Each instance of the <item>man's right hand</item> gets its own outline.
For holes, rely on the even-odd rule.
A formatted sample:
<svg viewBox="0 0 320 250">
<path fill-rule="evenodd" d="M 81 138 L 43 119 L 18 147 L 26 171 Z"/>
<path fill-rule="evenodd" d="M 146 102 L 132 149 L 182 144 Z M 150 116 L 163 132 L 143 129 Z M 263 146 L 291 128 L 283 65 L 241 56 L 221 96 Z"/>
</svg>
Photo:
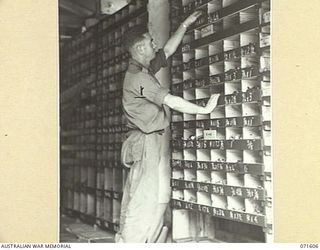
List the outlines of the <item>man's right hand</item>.
<svg viewBox="0 0 320 250">
<path fill-rule="evenodd" d="M 202 14 L 202 12 L 200 11 L 195 11 L 194 13 L 189 16 L 183 21 L 182 25 L 187 28 L 188 27 L 196 21 Z"/>
<path fill-rule="evenodd" d="M 218 100 L 220 96 L 220 94 L 212 94 L 205 108 L 208 114 L 209 114 L 216 108 Z"/>
</svg>

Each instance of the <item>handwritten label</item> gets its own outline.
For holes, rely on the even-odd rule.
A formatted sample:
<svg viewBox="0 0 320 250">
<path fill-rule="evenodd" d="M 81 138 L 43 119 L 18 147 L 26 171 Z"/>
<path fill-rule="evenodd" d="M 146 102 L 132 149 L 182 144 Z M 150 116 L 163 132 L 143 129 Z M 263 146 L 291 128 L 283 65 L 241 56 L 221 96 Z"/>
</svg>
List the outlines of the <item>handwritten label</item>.
<svg viewBox="0 0 320 250">
<path fill-rule="evenodd" d="M 214 31 L 214 27 L 213 25 L 209 25 L 201 29 L 201 36 L 204 37 L 214 33 L 215 29 Z"/>
<path fill-rule="evenodd" d="M 237 119 L 235 118 L 226 118 L 225 123 L 226 128 L 228 126 L 237 126 L 238 124 L 237 123 Z"/>
<path fill-rule="evenodd" d="M 199 204 L 198 206 L 198 210 L 201 212 L 203 212 L 209 214 L 210 214 L 210 207 L 202 205 Z"/>
<path fill-rule="evenodd" d="M 249 93 L 242 93 L 242 102 L 252 102 L 253 100 L 253 93 L 251 92 L 247 92 Z"/>
<path fill-rule="evenodd" d="M 222 163 L 213 162 L 212 164 L 211 162 L 211 169 L 214 171 L 223 171 L 224 169 L 224 164 Z"/>
<path fill-rule="evenodd" d="M 208 184 L 198 183 L 197 184 L 197 191 L 202 192 L 204 192 L 209 193 L 210 191 L 210 186 Z"/>
<path fill-rule="evenodd" d="M 213 206 L 212 210 L 212 214 L 215 216 L 222 217 L 226 217 L 226 214 L 224 210 L 219 208 L 214 208 Z"/>
<path fill-rule="evenodd" d="M 243 165 L 243 171 L 244 173 L 248 173 L 249 171 L 248 165 Z M 258 166 L 256 168 L 258 171 Z M 262 174 L 262 172 L 260 173 L 259 171 L 259 174 Z"/>
<path fill-rule="evenodd" d="M 111 198 L 112 195 L 111 194 L 109 191 L 105 191 L 105 196 L 109 198 Z"/>
<path fill-rule="evenodd" d="M 214 12 L 210 14 L 208 19 L 209 23 L 213 22 L 219 19 L 220 17 L 220 13 L 221 12 L 218 11 Z"/>
<path fill-rule="evenodd" d="M 232 197 L 233 196 L 241 196 L 239 197 L 243 196 L 242 189 L 243 188 L 237 187 L 230 187 Z"/>
<path fill-rule="evenodd" d="M 252 140 L 247 140 L 247 147 L 249 150 L 253 150 L 254 148 L 254 144 Z"/>
<path fill-rule="evenodd" d="M 225 194 L 224 189 L 224 187 L 223 186 L 213 185 L 212 188 L 212 193 L 220 195 L 224 195 Z"/>
<path fill-rule="evenodd" d="M 249 214 L 235 211 L 226 210 L 221 208 L 211 207 L 199 204 L 197 204 L 186 202 L 182 202 L 178 200 L 172 200 L 172 204 L 174 208 L 181 209 L 196 210 L 200 212 L 211 214 L 214 216 L 227 218 L 233 220 L 242 222 L 255 225 L 264 226 L 266 225 L 265 217 L 263 216 L 253 214 Z"/>
<path fill-rule="evenodd" d="M 209 80 L 210 78 L 210 84 L 213 84 L 222 82 L 222 75 L 212 75 L 214 76 L 210 76 Z"/>
<path fill-rule="evenodd" d="M 209 64 L 211 64 L 217 62 L 221 60 L 221 58 L 220 54 L 215 54 L 217 55 L 213 55 L 209 57 Z"/>
<path fill-rule="evenodd" d="M 183 82 L 183 88 L 184 90 L 189 89 L 193 87 L 193 81 L 191 80 L 187 80 Z"/>
<path fill-rule="evenodd" d="M 243 215 L 244 214 L 232 211 L 229 211 L 229 215 L 231 219 L 238 221 L 242 221 L 244 220 Z"/>
<path fill-rule="evenodd" d="M 183 66 L 183 70 L 187 71 L 185 70 L 191 70 L 189 69 L 193 68 L 194 63 L 195 62 L 191 61 L 187 63 L 184 63 Z"/>
<path fill-rule="evenodd" d="M 187 189 L 195 189 L 195 183 L 193 182 L 184 182 L 184 187 Z"/>
<path fill-rule="evenodd" d="M 202 66 L 202 61 L 203 60 L 199 59 L 195 61 L 195 66 L 196 68 Z"/>
<path fill-rule="evenodd" d="M 181 168 L 182 166 L 182 162 L 179 160 L 172 160 L 171 163 L 172 167 L 177 168 Z"/>
<path fill-rule="evenodd" d="M 196 141 L 196 147 L 197 149 L 206 148 L 206 144 L 204 147 L 204 142 L 202 141 Z"/>
<path fill-rule="evenodd" d="M 215 130 L 205 130 L 203 131 L 204 135 L 204 140 L 213 140 L 217 139 L 217 131 Z"/>
<path fill-rule="evenodd" d="M 221 127 L 223 123 L 222 120 L 210 120 L 209 126 L 212 127 Z"/>
<path fill-rule="evenodd" d="M 225 146 L 224 141 L 218 140 L 214 141 L 210 141 L 210 148 L 215 149 L 221 149 L 221 150 L 225 149 Z"/>
<path fill-rule="evenodd" d="M 180 65 L 172 67 L 172 73 L 177 73 L 181 72 L 182 68 L 182 67 L 183 66 Z"/>
<path fill-rule="evenodd" d="M 195 208 L 195 204 L 191 203 L 185 203 L 185 208 L 190 210 L 194 210 Z"/>
<path fill-rule="evenodd" d="M 228 95 L 227 97 L 226 95 L 224 99 L 225 103 L 226 104 L 236 104 L 237 102 L 237 96 L 235 95 Z"/>
<path fill-rule="evenodd" d="M 199 120 L 201 121 L 196 121 L 196 127 L 198 128 L 202 128 L 206 127 L 206 121 L 203 121 Z"/>
<path fill-rule="evenodd" d="M 244 117 L 243 120 L 243 125 L 246 126 L 253 126 L 254 117 Z"/>
<path fill-rule="evenodd" d="M 171 182 L 172 187 L 179 187 L 180 185 L 179 186 L 179 181 L 174 179 L 172 179 Z"/>
<path fill-rule="evenodd" d="M 202 87 L 206 85 L 206 79 L 196 79 L 195 82 L 195 86 L 198 87 Z"/>
<path fill-rule="evenodd" d="M 209 168 L 209 164 L 206 162 L 197 162 L 197 170 L 208 170 Z"/>
<path fill-rule="evenodd" d="M 253 189 L 245 188 L 245 192 L 246 192 L 245 194 L 247 198 L 251 198 L 255 200 L 258 200 L 263 199 L 262 195 L 260 195 L 257 189 Z"/>
<path fill-rule="evenodd" d="M 184 168 L 187 169 L 194 169 L 195 167 L 195 162 L 189 161 L 185 161 L 184 164 Z"/>
<path fill-rule="evenodd" d="M 237 172 L 238 171 L 237 166 L 237 164 L 232 163 L 228 163 L 228 165 L 227 163 L 225 167 L 227 168 L 225 170 L 228 172 Z"/>
<path fill-rule="evenodd" d="M 261 224 L 259 222 L 258 216 L 254 215 L 246 214 L 245 217 L 247 223 L 254 224 L 259 224 L 257 225 Z"/>
<path fill-rule="evenodd" d="M 173 206 L 177 208 L 182 208 L 182 205 L 181 201 L 175 200 L 173 200 Z"/>
<path fill-rule="evenodd" d="M 189 141 L 186 141 L 186 145 L 185 148 L 194 148 L 195 146 L 195 141 L 191 140 L 187 140 Z M 198 140 L 197 143 L 200 143 Z"/>
</svg>

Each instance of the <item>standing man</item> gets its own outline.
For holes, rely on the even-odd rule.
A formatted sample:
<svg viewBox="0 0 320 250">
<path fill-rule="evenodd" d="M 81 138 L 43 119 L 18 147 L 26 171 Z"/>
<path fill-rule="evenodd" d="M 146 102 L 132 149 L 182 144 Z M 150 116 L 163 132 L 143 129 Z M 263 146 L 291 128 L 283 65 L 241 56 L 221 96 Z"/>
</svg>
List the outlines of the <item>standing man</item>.
<svg viewBox="0 0 320 250">
<path fill-rule="evenodd" d="M 180 97 L 169 94 L 169 89 L 162 86 L 154 75 L 162 67 L 167 66 L 167 60 L 177 49 L 187 29 L 202 14 L 196 11 L 184 21 L 166 43 L 163 50 L 155 51 L 156 46 L 146 27 L 136 26 L 130 29 L 125 35 L 124 44 L 131 56 L 123 85 L 123 97 L 122 102 L 125 115 L 128 121 L 129 132 L 126 140 L 123 144 L 121 153 L 122 163 L 131 169 L 125 186 L 121 207 L 120 229 L 116 237 L 116 242 L 157 242 L 163 226 L 163 217 L 170 198 L 170 171 L 169 162 L 166 162 L 164 155 L 170 152 L 164 152 L 164 131 L 169 125 L 169 118 L 164 107 L 165 105 L 179 112 L 191 114 L 210 114 L 216 106 L 219 95 L 213 94 L 204 108 L 187 101 Z"/>
</svg>

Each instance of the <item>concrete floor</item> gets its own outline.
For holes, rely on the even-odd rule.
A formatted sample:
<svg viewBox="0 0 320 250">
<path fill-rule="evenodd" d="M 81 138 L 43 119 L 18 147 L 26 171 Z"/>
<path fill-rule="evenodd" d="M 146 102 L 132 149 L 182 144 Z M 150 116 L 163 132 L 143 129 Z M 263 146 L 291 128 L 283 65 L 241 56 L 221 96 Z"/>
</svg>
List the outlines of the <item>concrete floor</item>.
<svg viewBox="0 0 320 250">
<path fill-rule="evenodd" d="M 60 242 L 77 243 L 114 243 L 114 233 L 105 231 L 97 227 L 92 226 L 84 223 L 78 219 L 69 217 L 65 215 L 61 215 L 60 220 Z"/>
</svg>

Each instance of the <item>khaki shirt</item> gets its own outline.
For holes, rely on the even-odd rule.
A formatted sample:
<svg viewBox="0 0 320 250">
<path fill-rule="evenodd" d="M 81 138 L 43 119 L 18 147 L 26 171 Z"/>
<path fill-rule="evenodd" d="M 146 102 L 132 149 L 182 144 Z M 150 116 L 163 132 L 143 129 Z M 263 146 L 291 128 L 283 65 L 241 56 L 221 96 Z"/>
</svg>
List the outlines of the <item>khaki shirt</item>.
<svg viewBox="0 0 320 250">
<path fill-rule="evenodd" d="M 169 89 L 162 86 L 159 81 L 153 75 L 163 67 L 167 66 L 167 61 L 163 50 L 159 50 L 156 54 L 155 58 L 151 61 L 149 69 L 146 68 L 134 59 L 130 59 L 128 69 L 125 75 L 123 86 L 123 97 L 122 102 L 125 115 L 128 121 L 128 126 L 133 129 L 138 129 L 145 133 L 150 133 L 159 130 L 165 129 L 169 124 L 169 119 L 163 107 L 163 103 L 164 97 L 168 94 Z"/>
</svg>

